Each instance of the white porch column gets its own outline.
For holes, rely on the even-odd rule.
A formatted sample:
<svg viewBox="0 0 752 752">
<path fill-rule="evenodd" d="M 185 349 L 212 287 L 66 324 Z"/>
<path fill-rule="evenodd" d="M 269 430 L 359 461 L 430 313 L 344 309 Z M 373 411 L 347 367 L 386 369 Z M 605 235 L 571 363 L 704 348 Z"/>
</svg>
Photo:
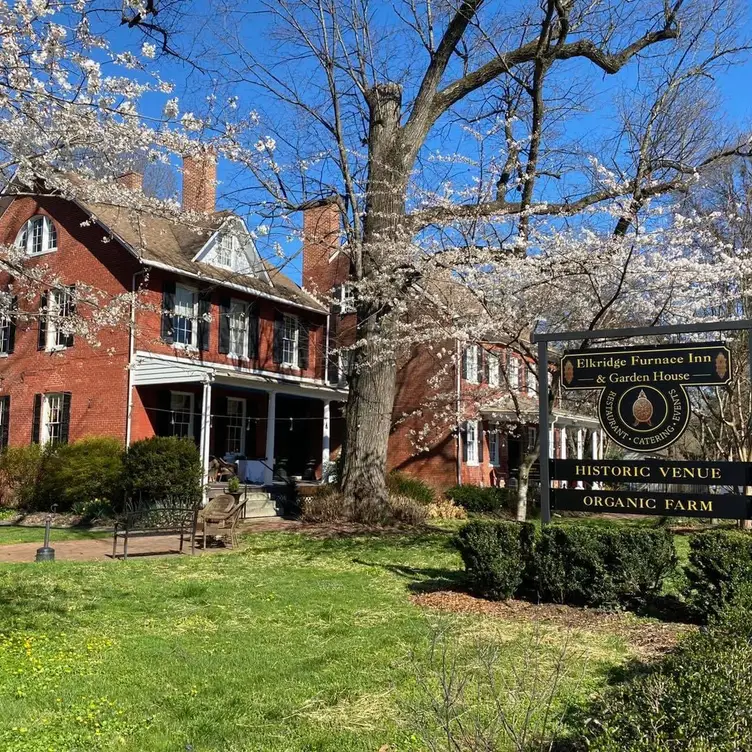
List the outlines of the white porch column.
<svg viewBox="0 0 752 752">
<path fill-rule="evenodd" d="M 325 477 L 326 468 L 330 460 L 330 400 L 324 400 L 323 405 L 323 424 L 322 447 L 322 457 L 321 461 L 322 465 L 322 481 Z"/>
<path fill-rule="evenodd" d="M 567 430 L 565 426 L 561 426 L 560 431 L 560 444 L 559 459 L 567 459 Z M 561 484 L 562 488 L 568 487 L 567 481 L 562 481 Z"/>
<path fill-rule="evenodd" d="M 211 411 L 212 387 L 211 381 L 208 380 L 203 383 L 203 389 L 200 424 L 200 454 L 201 458 L 204 488 L 204 500 L 206 501 L 208 497 L 209 460 L 210 448 Z"/>
<path fill-rule="evenodd" d="M 584 457 L 584 452 L 585 436 L 584 429 L 578 427 L 577 434 L 577 459 L 581 461 Z M 576 488 L 580 489 L 584 488 L 582 480 L 577 482 Z"/>
<path fill-rule="evenodd" d="M 554 459 L 556 455 L 555 448 L 555 440 L 554 442 L 555 434 L 555 430 L 552 424 L 549 429 L 549 440 L 548 444 L 549 448 L 549 458 Z"/>
<path fill-rule="evenodd" d="M 591 445 L 591 451 L 592 459 L 597 460 L 601 459 L 600 452 L 599 431 L 593 430 L 592 434 Z M 595 490 L 600 490 L 600 483 L 595 480 L 592 484 L 592 488 Z"/>
<path fill-rule="evenodd" d="M 267 467 L 264 468 L 264 481 L 267 485 L 272 483 L 273 477 L 275 434 L 276 412 L 276 391 L 270 391 L 268 395 L 267 423 L 266 440 L 266 455 L 265 460 Z"/>
</svg>

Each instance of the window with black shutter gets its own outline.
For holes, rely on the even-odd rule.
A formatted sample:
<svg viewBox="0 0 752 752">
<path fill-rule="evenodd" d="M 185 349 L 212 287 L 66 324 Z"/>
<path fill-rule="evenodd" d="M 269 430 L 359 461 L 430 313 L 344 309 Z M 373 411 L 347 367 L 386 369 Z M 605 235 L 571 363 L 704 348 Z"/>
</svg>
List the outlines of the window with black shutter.
<svg viewBox="0 0 752 752">
<path fill-rule="evenodd" d="M 32 432 L 31 442 L 37 444 L 41 443 L 41 424 L 42 406 L 43 394 L 36 394 L 34 397 L 33 409 Z"/>
<path fill-rule="evenodd" d="M 15 312 L 17 308 L 17 298 L 13 297 L 9 302 L 8 308 L 5 315 L 0 316 L 0 354 L 4 354 L 8 355 L 14 352 L 15 340 L 16 318 Z"/>
<path fill-rule="evenodd" d="M 208 351 L 210 348 L 210 334 L 211 322 L 210 318 L 211 310 L 211 291 L 205 290 L 199 293 L 198 300 L 198 315 L 197 330 L 198 348 L 202 351 Z"/>
<path fill-rule="evenodd" d="M 38 350 L 44 350 L 47 346 L 47 328 L 48 306 L 48 294 L 46 291 L 41 294 L 40 302 L 38 324 L 38 341 L 37 346 Z"/>
<path fill-rule="evenodd" d="M 222 297 L 219 304 L 220 311 L 219 334 L 219 353 L 227 355 L 230 351 L 230 322 L 232 302 L 230 297 Z"/>
<path fill-rule="evenodd" d="M 298 367 L 302 370 L 308 369 L 309 357 L 309 351 L 310 341 L 308 324 L 307 322 L 298 320 Z"/>
<path fill-rule="evenodd" d="M 3 449 L 8 446 L 9 440 L 10 405 L 10 395 L 5 395 L 0 397 L 0 449 Z"/>
<path fill-rule="evenodd" d="M 278 365 L 283 363 L 283 334 L 285 319 L 284 315 L 280 313 L 276 313 L 274 322 L 273 345 L 273 362 Z"/>
<path fill-rule="evenodd" d="M 174 343 L 173 313 L 174 315 L 176 283 L 171 280 L 164 280 L 162 287 L 162 307 L 161 330 L 161 339 L 170 344 Z"/>
<path fill-rule="evenodd" d="M 248 358 L 252 360 L 258 360 L 259 356 L 259 321 L 258 308 L 256 304 L 249 304 L 248 309 Z"/>
</svg>

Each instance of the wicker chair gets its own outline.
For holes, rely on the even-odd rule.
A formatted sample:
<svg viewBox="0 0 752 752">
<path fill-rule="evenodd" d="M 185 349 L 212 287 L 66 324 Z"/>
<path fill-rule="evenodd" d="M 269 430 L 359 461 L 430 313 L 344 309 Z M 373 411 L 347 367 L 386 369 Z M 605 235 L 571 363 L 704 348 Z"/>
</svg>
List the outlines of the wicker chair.
<svg viewBox="0 0 752 752">
<path fill-rule="evenodd" d="M 228 537 L 233 548 L 237 547 L 237 538 L 236 529 L 242 510 L 245 505 L 245 499 L 237 499 L 233 496 L 228 494 L 222 494 L 210 500 L 206 507 L 198 511 L 195 533 L 197 537 L 201 536 L 203 549 L 206 550 L 207 536 L 220 537 Z"/>
</svg>

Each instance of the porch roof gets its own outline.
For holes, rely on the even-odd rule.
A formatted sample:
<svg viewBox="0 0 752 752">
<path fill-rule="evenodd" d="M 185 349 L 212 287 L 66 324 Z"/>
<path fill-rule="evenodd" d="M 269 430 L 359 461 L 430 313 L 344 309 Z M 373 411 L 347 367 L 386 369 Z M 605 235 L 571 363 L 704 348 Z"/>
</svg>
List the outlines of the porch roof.
<svg viewBox="0 0 752 752">
<path fill-rule="evenodd" d="M 181 383 L 212 383 L 230 386 L 242 386 L 263 391 L 272 391 L 293 395 L 332 400 L 346 400 L 348 392 L 346 388 L 326 384 L 317 380 L 240 367 L 226 366 L 219 363 L 205 363 L 187 358 L 138 351 L 134 356 L 130 367 L 133 386 L 162 385 Z"/>
<path fill-rule="evenodd" d="M 537 424 L 539 419 L 538 409 L 522 409 L 518 411 L 507 408 L 495 407 L 483 407 L 480 411 L 483 419 L 514 423 L 521 422 L 532 424 Z M 598 428 L 600 424 L 596 417 L 567 412 L 560 409 L 554 408 L 549 413 L 553 425 L 560 427 Z"/>
</svg>

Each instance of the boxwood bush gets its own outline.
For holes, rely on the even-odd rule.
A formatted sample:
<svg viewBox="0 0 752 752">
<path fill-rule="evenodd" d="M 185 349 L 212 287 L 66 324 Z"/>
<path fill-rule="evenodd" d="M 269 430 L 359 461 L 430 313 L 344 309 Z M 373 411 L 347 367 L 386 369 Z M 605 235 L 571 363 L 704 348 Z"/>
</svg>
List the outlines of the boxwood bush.
<svg viewBox="0 0 752 752">
<path fill-rule="evenodd" d="M 718 615 L 712 618 L 709 627 L 688 637 L 671 653 L 652 665 L 634 672 L 623 681 L 607 690 L 596 703 L 581 714 L 582 730 L 578 748 L 592 752 L 735 752 L 752 749 L 752 705 L 748 699 L 752 691 L 752 613 L 748 588 L 740 588 Z"/>
<path fill-rule="evenodd" d="M 536 536 L 536 527 L 531 523 L 522 523 L 507 521 L 475 520 L 464 525 L 456 535 L 455 543 L 462 557 L 472 589 L 483 596 L 496 600 L 504 600 L 531 586 L 533 554 Z"/>
<path fill-rule="evenodd" d="M 425 505 L 433 503 L 435 499 L 435 492 L 433 488 L 426 483 L 420 480 L 397 471 L 392 471 L 387 476 L 387 487 L 390 494 L 394 496 L 406 497 Z"/>
<path fill-rule="evenodd" d="M 700 619 L 706 620 L 713 615 L 719 613 L 729 601 L 733 599 L 738 591 L 752 583 L 752 535 L 741 531 L 715 530 L 692 536 L 690 543 L 689 563 L 685 570 L 687 584 L 684 594 L 686 602 L 693 608 Z"/>
<path fill-rule="evenodd" d="M 561 603 L 605 607 L 620 605 L 632 606 L 647 601 L 661 590 L 665 578 L 675 570 L 677 561 L 671 532 L 664 529 L 621 526 L 617 524 L 605 526 L 591 526 L 572 524 L 550 525 L 542 531 L 535 553 L 535 569 L 540 599 Z"/>
<path fill-rule="evenodd" d="M 492 487 L 484 487 L 473 485 L 458 485 L 446 490 L 446 496 L 456 504 L 465 508 L 468 512 L 482 514 L 501 514 L 512 507 L 512 503 L 516 503 L 516 497 L 511 489 Z"/>
<path fill-rule="evenodd" d="M 202 489 L 202 473 L 200 457 L 197 446 L 191 439 L 171 437 L 155 437 L 135 442 L 126 451 L 124 462 L 124 486 L 127 494 L 158 502 L 166 498 L 199 499 Z"/>
</svg>

